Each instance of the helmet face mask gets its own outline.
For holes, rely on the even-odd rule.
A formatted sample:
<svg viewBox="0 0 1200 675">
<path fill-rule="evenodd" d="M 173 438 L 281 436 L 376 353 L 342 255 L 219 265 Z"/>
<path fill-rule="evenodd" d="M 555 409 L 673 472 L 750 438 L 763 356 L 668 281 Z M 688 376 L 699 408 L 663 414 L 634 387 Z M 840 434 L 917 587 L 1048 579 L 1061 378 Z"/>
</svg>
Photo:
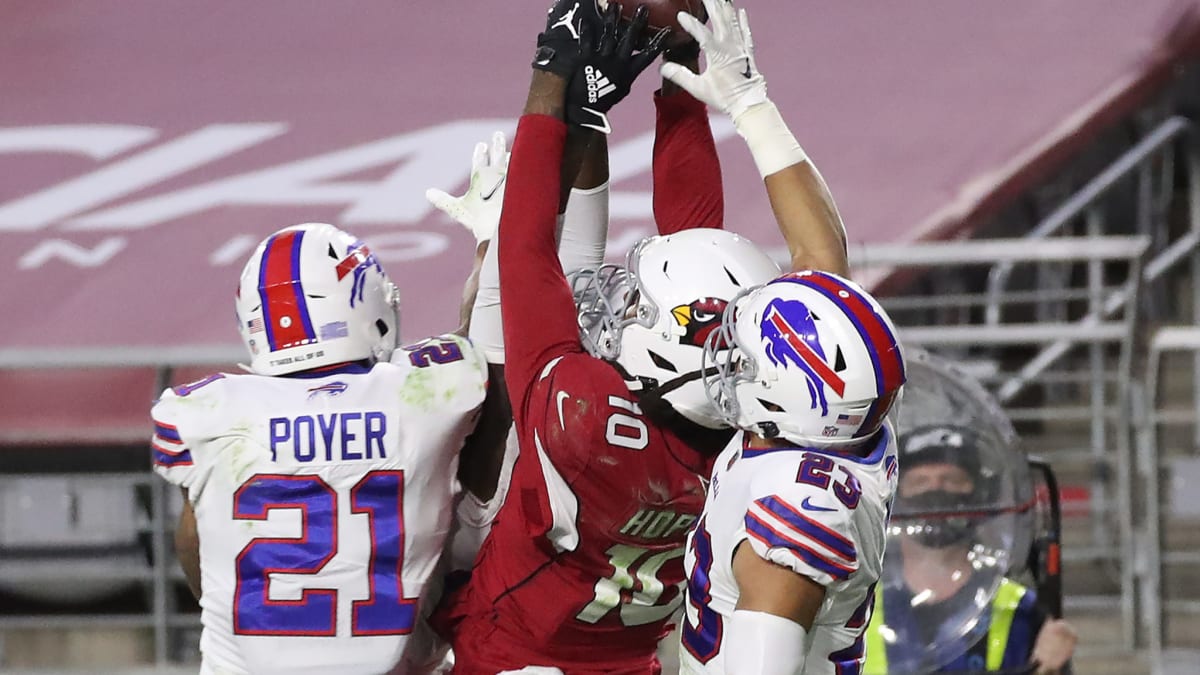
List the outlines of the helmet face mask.
<svg viewBox="0 0 1200 675">
<path fill-rule="evenodd" d="M 755 360 L 748 357 L 745 345 L 740 344 L 736 326 L 737 308 L 748 294 L 755 291 L 756 287 L 742 290 L 728 305 L 722 315 L 721 324 L 706 340 L 702 356 L 703 383 L 706 395 L 713 407 L 730 426 L 736 426 L 741 416 L 736 392 L 738 385 L 755 381 L 759 375 Z M 768 430 L 758 429 L 759 433 L 770 437 L 776 434 L 763 433 Z"/>
<path fill-rule="evenodd" d="M 572 274 L 570 280 L 577 308 L 577 319 L 585 349 L 594 356 L 607 360 L 617 360 L 621 350 L 620 336 L 625 327 L 635 323 L 647 328 L 652 327 L 658 317 L 654 307 L 640 302 L 642 295 L 637 286 L 637 277 L 628 267 L 606 264 L 592 270 L 581 270 Z"/>
<path fill-rule="evenodd" d="M 251 357 L 250 370 L 262 375 L 281 375 L 353 361 L 390 359 L 398 334 L 399 294 L 368 247 L 356 238 L 328 224 L 310 223 L 282 229 L 263 241 L 243 268 L 236 303 L 239 331 Z"/>
<path fill-rule="evenodd" d="M 748 240 L 723 230 L 700 229 L 644 239 L 629 252 L 624 268 L 610 265 L 575 275 L 572 280 L 578 311 L 582 340 L 589 353 L 614 363 L 649 397 L 657 399 L 692 422 L 712 429 L 726 426 L 711 407 L 699 379 L 705 340 L 717 329 L 728 301 L 746 285 L 763 283 L 778 275 L 780 268 Z"/>
<path fill-rule="evenodd" d="M 858 443 L 881 428 L 905 380 L 903 359 L 891 322 L 878 304 L 858 286 L 833 274 L 810 271 L 791 274 L 740 294 L 724 312 L 720 328 L 709 336 L 704 352 L 705 390 L 714 407 L 728 423 L 768 438 L 782 437 L 805 447 L 834 447 Z"/>
</svg>

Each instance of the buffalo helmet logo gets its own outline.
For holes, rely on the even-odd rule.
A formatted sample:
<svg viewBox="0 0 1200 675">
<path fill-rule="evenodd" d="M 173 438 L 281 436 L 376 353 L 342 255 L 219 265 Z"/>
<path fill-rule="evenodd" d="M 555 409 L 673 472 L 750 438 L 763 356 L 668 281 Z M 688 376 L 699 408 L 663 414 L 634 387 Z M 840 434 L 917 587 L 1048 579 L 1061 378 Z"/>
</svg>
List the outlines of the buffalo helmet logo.
<svg viewBox="0 0 1200 675">
<path fill-rule="evenodd" d="M 786 369 L 794 365 L 804 372 L 813 410 L 820 406 L 822 416 L 829 414 L 825 388 L 829 387 L 839 396 L 844 396 L 846 383 L 828 362 L 824 348 L 820 342 L 817 326 L 818 319 L 802 301 L 775 299 L 769 303 L 760 323 L 762 338 L 766 345 L 766 356 L 774 365 Z"/>
<path fill-rule="evenodd" d="M 352 272 L 353 278 L 350 300 L 350 307 L 354 307 L 356 303 L 363 300 L 367 271 L 373 268 L 383 275 L 383 269 L 376 257 L 364 243 L 356 242 L 350 246 L 345 258 L 341 259 L 336 268 L 337 277 L 339 281 Z"/>
</svg>

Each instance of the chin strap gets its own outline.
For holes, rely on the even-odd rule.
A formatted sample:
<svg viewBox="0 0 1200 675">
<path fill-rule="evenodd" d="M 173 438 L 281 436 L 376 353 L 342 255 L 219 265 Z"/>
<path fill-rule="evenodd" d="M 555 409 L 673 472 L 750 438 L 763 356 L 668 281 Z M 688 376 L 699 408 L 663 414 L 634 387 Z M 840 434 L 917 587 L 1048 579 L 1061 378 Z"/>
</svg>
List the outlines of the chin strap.
<svg viewBox="0 0 1200 675">
<path fill-rule="evenodd" d="M 672 379 L 660 386 L 654 378 L 633 376 L 617 361 L 608 361 L 618 372 L 626 382 L 631 392 L 635 394 L 644 413 L 656 424 L 669 430 L 692 449 L 705 456 L 714 456 L 722 451 L 732 439 L 737 430 L 725 427 L 715 429 L 696 423 L 677 411 L 671 403 L 665 399 L 665 395 L 704 376 L 717 372 L 715 367 L 699 371 L 693 371 Z"/>
<path fill-rule="evenodd" d="M 737 430 L 730 428 L 713 429 L 694 422 L 679 412 L 664 398 L 666 394 L 700 378 L 703 374 L 715 372 L 715 368 L 687 373 L 660 385 L 653 378 L 633 376 L 617 361 L 606 361 L 615 368 L 625 381 L 631 392 L 635 394 L 643 411 L 656 425 L 666 428 L 692 449 L 705 456 L 714 456 L 720 453 L 728 444 Z"/>
<path fill-rule="evenodd" d="M 671 379 L 660 385 L 657 379 L 648 377 L 631 375 L 619 362 L 612 360 L 607 361 L 618 371 L 628 384 L 639 383 L 639 388 L 629 387 L 632 392 L 641 392 L 661 398 L 685 385 L 707 376 L 713 375 L 719 372 L 715 366 L 700 370 L 692 371 Z"/>
</svg>

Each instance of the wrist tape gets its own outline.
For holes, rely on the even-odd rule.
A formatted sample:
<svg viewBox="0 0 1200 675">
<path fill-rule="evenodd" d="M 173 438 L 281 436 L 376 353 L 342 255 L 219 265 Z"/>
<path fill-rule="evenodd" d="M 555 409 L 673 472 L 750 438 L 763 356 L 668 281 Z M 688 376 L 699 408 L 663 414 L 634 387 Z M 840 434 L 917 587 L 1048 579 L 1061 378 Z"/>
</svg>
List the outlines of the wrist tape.
<svg viewBox="0 0 1200 675">
<path fill-rule="evenodd" d="M 769 100 L 749 108 L 734 119 L 736 129 L 746 142 L 761 176 L 764 178 L 785 168 L 808 160 L 807 155 L 786 124 L 774 103 Z"/>
</svg>

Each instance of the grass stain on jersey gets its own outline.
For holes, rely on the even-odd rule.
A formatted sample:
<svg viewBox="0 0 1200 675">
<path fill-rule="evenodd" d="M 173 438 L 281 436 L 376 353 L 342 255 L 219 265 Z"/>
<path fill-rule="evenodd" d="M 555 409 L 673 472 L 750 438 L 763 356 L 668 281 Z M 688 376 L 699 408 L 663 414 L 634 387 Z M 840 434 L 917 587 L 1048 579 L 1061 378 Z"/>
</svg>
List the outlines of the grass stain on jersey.
<svg viewBox="0 0 1200 675">
<path fill-rule="evenodd" d="M 427 409 L 433 407 L 438 395 L 434 386 L 434 379 L 430 370 L 414 370 L 409 372 L 400 393 L 400 397 L 403 402 L 412 406 Z"/>
<path fill-rule="evenodd" d="M 247 481 L 254 473 L 254 469 L 256 457 L 252 444 L 243 433 L 239 433 L 227 443 L 226 451 L 229 467 L 235 480 L 235 485 L 240 485 Z"/>
</svg>

